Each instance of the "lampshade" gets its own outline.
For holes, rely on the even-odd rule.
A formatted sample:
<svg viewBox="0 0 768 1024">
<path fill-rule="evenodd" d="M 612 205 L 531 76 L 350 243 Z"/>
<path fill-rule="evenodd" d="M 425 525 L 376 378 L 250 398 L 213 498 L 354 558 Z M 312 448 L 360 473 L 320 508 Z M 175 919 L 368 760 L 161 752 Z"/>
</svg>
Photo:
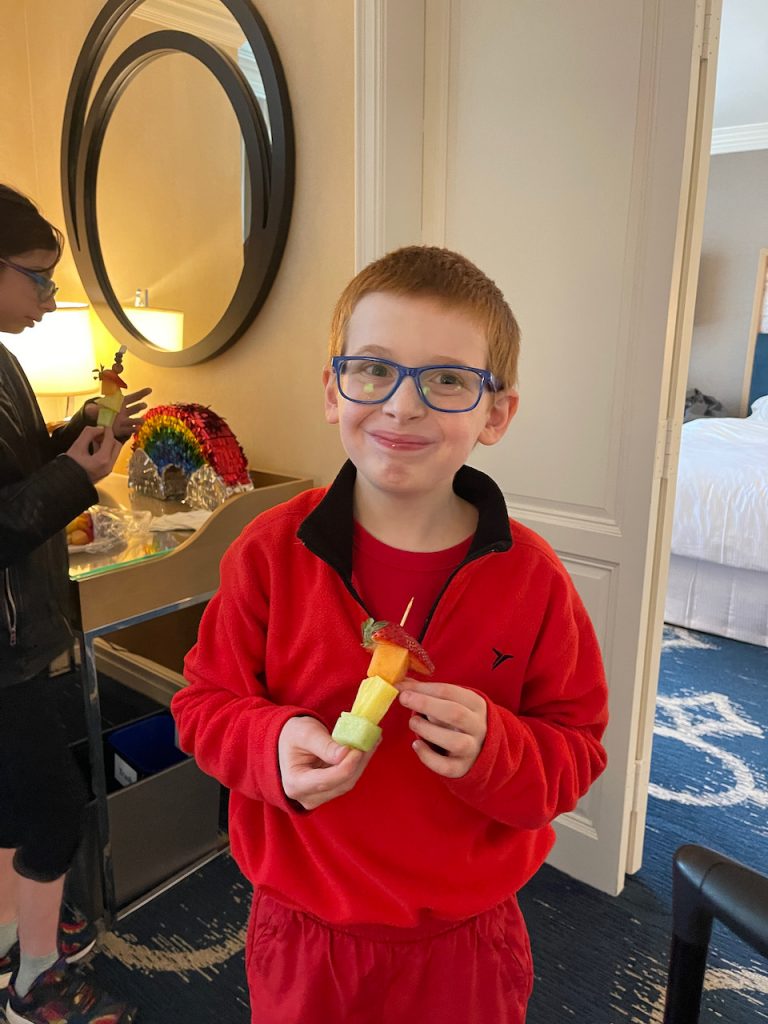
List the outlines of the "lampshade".
<svg viewBox="0 0 768 1024">
<path fill-rule="evenodd" d="M 181 311 L 151 306 L 122 306 L 123 311 L 128 318 L 147 340 L 158 347 L 170 351 L 180 351 L 183 347 L 183 334 L 184 316 Z"/>
<path fill-rule="evenodd" d="M 41 322 L 19 334 L 0 334 L 0 340 L 17 357 L 29 379 L 34 392 L 39 396 L 67 396 L 98 393 L 99 385 L 94 380 L 93 371 L 97 364 L 89 320 L 89 308 L 87 304 L 68 302 L 59 302 L 55 311 L 46 314 Z"/>
</svg>

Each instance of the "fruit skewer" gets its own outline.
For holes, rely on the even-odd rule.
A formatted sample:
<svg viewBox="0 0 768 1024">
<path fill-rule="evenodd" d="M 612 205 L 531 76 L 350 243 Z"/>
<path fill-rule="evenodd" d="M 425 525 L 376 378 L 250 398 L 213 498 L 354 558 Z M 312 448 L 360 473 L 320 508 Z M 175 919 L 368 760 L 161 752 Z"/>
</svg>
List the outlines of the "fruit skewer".
<svg viewBox="0 0 768 1024">
<path fill-rule="evenodd" d="M 427 653 L 416 640 L 405 631 L 403 625 L 411 606 L 411 600 L 400 625 L 368 618 L 362 625 L 363 647 L 373 652 L 366 676 L 362 681 L 351 710 L 340 715 L 332 734 L 334 741 L 342 745 L 365 751 L 371 750 L 381 737 L 380 722 L 398 693 L 396 685 L 402 681 L 409 670 L 431 676 L 434 667 Z"/>
<path fill-rule="evenodd" d="M 116 417 L 122 406 L 123 400 L 121 389 L 128 387 L 119 375 L 123 372 L 122 357 L 127 347 L 122 345 L 115 354 L 113 366 L 110 370 L 102 367 L 94 372 L 101 383 L 102 393 L 94 402 L 98 407 L 96 426 L 112 426 Z"/>
</svg>

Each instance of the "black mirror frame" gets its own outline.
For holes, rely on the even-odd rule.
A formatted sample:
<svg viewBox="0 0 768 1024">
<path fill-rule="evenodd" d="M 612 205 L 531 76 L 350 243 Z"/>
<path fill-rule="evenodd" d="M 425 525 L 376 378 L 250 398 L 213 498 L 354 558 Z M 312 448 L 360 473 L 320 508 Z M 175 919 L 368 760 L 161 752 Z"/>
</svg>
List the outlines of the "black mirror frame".
<svg viewBox="0 0 768 1024">
<path fill-rule="evenodd" d="M 66 227 L 76 266 L 91 304 L 115 338 L 143 360 L 161 365 L 180 366 L 201 362 L 224 350 L 239 338 L 256 317 L 271 288 L 285 248 L 291 214 L 295 177 L 295 156 L 292 117 L 286 84 L 277 52 L 263 21 L 248 0 L 219 0 L 238 22 L 252 49 L 264 84 L 272 138 L 270 143 L 262 112 L 239 67 L 217 47 L 182 31 L 160 31 L 146 35 L 127 47 L 108 70 L 92 99 L 93 83 L 106 50 L 122 23 L 144 0 L 108 0 L 92 26 L 79 56 L 66 102 L 62 141 L 61 175 Z M 171 353 L 154 345 L 128 320 L 110 284 L 101 249 L 96 212 L 96 188 L 101 145 L 116 103 L 133 77 L 156 58 L 168 52 L 184 52 L 203 63 L 223 87 L 237 116 L 244 142 L 251 189 L 248 236 L 245 243 L 243 268 L 233 298 L 219 321 L 204 338 L 185 349 Z"/>
</svg>

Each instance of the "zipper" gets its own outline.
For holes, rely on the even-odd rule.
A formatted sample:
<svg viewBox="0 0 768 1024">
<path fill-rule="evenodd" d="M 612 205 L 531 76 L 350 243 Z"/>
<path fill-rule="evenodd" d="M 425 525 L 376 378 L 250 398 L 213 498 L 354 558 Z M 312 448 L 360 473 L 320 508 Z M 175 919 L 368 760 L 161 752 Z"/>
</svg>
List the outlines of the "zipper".
<svg viewBox="0 0 768 1024">
<path fill-rule="evenodd" d="M 4 605 L 6 621 L 8 629 L 11 647 L 16 646 L 17 634 L 17 610 L 10 579 L 10 569 L 6 567 L 3 571 L 4 575 Z"/>
<path fill-rule="evenodd" d="M 473 562 L 484 556 L 502 551 L 507 550 L 506 546 L 494 543 L 469 554 L 452 572 L 445 582 L 426 618 L 422 629 L 418 638 L 419 642 L 423 643 L 429 626 L 440 602 L 452 582 L 462 569 Z"/>
</svg>

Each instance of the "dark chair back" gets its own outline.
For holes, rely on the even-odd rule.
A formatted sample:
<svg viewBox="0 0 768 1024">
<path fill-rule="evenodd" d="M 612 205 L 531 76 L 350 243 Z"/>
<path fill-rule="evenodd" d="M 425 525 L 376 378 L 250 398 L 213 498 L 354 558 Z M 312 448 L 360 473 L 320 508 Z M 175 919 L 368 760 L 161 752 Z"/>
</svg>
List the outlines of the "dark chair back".
<svg viewBox="0 0 768 1024">
<path fill-rule="evenodd" d="M 690 844 L 680 847 L 673 857 L 673 930 L 664 1020 L 664 1024 L 695 1024 L 698 1020 L 712 923 L 715 918 L 768 959 L 768 877 L 703 846 Z"/>
</svg>

